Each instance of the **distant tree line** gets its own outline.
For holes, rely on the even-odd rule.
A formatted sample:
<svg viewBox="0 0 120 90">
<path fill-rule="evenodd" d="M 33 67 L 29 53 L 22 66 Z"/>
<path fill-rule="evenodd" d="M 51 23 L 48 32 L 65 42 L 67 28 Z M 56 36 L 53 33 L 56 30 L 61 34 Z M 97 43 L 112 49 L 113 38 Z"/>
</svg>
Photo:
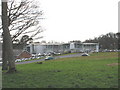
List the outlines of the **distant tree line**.
<svg viewBox="0 0 120 90">
<path fill-rule="evenodd" d="M 99 46 L 101 50 L 106 49 L 112 50 L 117 49 L 118 49 L 118 42 L 119 38 L 117 33 L 113 33 L 111 32 L 109 33 L 108 33 L 104 35 L 100 35 L 99 37 L 95 37 L 94 39 L 88 39 L 83 42 L 88 43 L 99 43 Z"/>
<path fill-rule="evenodd" d="M 99 35 L 101 36 L 96 37 L 93 39 L 88 39 L 83 42 L 86 43 L 99 43 L 99 49 L 102 50 L 106 49 L 111 50 L 120 49 L 119 41 L 120 43 L 119 38 L 120 34 L 118 37 L 118 33 L 114 33 L 110 32 L 112 33 L 108 33 L 104 35 Z M 29 43 L 33 41 L 33 40 L 31 37 L 30 39 L 28 35 L 24 35 L 18 42 L 13 44 L 13 48 L 16 49 L 24 49 L 25 46 L 29 44 L 26 43 L 29 41 Z M 81 41 L 79 40 L 74 40 L 69 42 L 76 42 L 81 43 Z M 47 43 L 46 41 L 42 41 L 42 43 Z M 53 43 L 53 41 L 49 42 L 48 43 Z"/>
</svg>

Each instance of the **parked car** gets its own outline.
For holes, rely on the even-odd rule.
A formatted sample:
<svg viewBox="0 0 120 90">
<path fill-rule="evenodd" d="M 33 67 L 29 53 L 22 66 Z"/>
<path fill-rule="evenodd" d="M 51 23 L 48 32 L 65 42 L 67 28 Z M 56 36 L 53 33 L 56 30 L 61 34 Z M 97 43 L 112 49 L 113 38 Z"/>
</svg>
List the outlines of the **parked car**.
<svg viewBox="0 0 120 90">
<path fill-rule="evenodd" d="M 61 53 L 56 53 L 56 52 L 53 54 L 57 55 L 61 55 Z"/>
<path fill-rule="evenodd" d="M 35 57 L 36 55 L 37 54 L 32 54 L 32 57 Z"/>
<path fill-rule="evenodd" d="M 43 53 L 43 56 L 46 56 L 47 54 L 48 53 Z"/>
<path fill-rule="evenodd" d="M 87 53 L 83 53 L 82 56 L 91 56 Z"/>
<path fill-rule="evenodd" d="M 43 54 L 39 53 L 38 52 L 37 56 L 41 56 Z"/>
<path fill-rule="evenodd" d="M 50 60 L 55 58 L 51 56 L 46 56 L 45 60 Z"/>
<path fill-rule="evenodd" d="M 1 65 L 3 63 L 1 62 L 0 62 Z"/>
<path fill-rule="evenodd" d="M 16 59 L 15 62 L 21 62 L 23 60 L 19 59 Z"/>
</svg>

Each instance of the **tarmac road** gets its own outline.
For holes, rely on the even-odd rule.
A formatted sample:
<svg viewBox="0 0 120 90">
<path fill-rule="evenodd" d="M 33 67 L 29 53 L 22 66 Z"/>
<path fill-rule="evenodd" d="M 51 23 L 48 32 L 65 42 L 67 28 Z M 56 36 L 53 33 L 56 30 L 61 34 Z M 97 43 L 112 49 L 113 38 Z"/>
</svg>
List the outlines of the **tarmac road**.
<svg viewBox="0 0 120 90">
<path fill-rule="evenodd" d="M 67 55 L 59 56 L 54 56 L 55 59 L 60 58 L 75 57 L 78 57 L 82 55 L 83 54 L 80 53 L 76 54 Z M 41 61 L 45 61 L 45 59 L 41 59 L 37 60 L 30 61 L 20 62 L 15 63 L 17 64 L 24 64 L 36 62 Z M 0 62 L 0 67 L 2 65 Z"/>
</svg>

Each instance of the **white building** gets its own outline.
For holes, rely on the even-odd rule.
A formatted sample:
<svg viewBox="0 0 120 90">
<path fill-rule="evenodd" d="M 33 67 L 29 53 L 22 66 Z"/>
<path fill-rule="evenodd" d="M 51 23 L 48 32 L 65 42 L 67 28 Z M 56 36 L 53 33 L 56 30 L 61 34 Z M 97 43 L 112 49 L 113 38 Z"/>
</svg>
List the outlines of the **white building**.
<svg viewBox="0 0 120 90">
<path fill-rule="evenodd" d="M 84 43 L 73 42 L 69 43 L 65 43 L 61 44 L 57 43 L 53 44 L 54 43 L 49 44 L 51 43 L 44 44 L 36 43 L 29 44 L 26 48 L 26 50 L 32 54 L 37 54 L 41 53 L 41 54 L 45 53 L 54 52 L 58 52 L 62 53 L 67 52 L 99 52 L 99 44 L 97 43 Z"/>
</svg>

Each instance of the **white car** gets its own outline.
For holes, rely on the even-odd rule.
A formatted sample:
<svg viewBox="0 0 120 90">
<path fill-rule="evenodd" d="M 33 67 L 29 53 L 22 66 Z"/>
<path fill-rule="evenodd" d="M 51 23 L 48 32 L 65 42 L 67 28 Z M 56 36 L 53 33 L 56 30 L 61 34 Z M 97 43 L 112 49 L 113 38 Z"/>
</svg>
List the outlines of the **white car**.
<svg viewBox="0 0 120 90">
<path fill-rule="evenodd" d="M 60 55 L 62 53 L 53 53 L 56 55 Z"/>
<path fill-rule="evenodd" d="M 43 54 L 39 53 L 38 56 L 41 56 Z"/>
<path fill-rule="evenodd" d="M 21 62 L 23 60 L 19 59 L 16 59 L 15 62 Z"/>
</svg>

